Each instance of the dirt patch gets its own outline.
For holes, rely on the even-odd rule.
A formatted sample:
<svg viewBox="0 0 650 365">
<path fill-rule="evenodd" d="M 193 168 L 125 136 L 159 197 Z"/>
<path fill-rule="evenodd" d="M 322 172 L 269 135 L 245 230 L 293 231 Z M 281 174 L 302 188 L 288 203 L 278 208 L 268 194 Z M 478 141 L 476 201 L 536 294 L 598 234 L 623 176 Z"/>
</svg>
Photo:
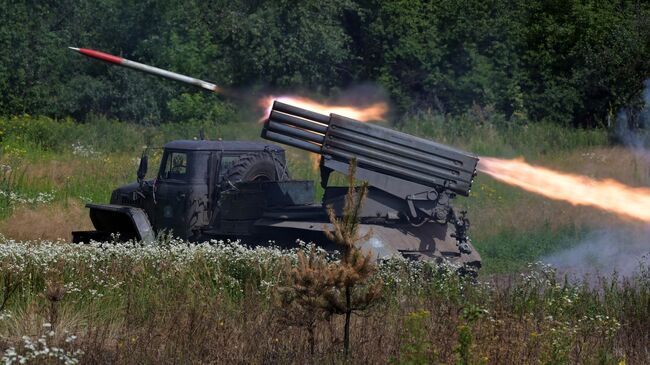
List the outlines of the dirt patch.
<svg viewBox="0 0 650 365">
<path fill-rule="evenodd" d="M 66 202 L 59 202 L 45 206 L 41 206 L 34 208 L 22 207 L 15 210 L 11 216 L 0 222 L 0 232 L 7 237 L 18 240 L 27 240 L 42 239 L 55 240 L 60 238 L 67 240 L 71 240 L 71 232 L 74 230 L 89 230 L 93 228 L 89 218 L 87 209 L 85 209 L 83 203 L 74 199 L 70 199 Z"/>
</svg>

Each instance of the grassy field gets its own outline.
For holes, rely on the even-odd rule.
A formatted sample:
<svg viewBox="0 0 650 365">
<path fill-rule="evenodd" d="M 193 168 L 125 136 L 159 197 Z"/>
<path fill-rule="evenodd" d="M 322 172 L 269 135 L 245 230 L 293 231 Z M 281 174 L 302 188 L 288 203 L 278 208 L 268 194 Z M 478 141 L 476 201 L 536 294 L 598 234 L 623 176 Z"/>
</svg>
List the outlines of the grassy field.
<svg viewBox="0 0 650 365">
<path fill-rule="evenodd" d="M 14 239 L 68 239 L 71 230 L 91 228 L 83 204 L 87 202 L 107 202 L 112 189 L 127 182 L 134 181 L 138 160 L 144 146 L 161 147 L 166 141 L 182 138 L 196 138 L 202 128 L 208 138 L 259 140 L 260 125 L 256 123 L 229 123 L 195 122 L 149 126 L 140 126 L 97 118 L 81 125 L 70 120 L 55 121 L 45 118 L 24 116 L 0 120 L 0 136 L 2 140 L 0 187 L 0 232 Z M 513 157 L 523 156 L 531 162 L 569 172 L 575 172 L 598 178 L 611 177 L 635 186 L 650 185 L 649 161 L 624 149 L 609 147 L 606 131 L 600 130 L 579 130 L 541 124 L 522 125 L 471 114 L 454 119 L 421 113 L 404 122 L 404 131 L 468 150 L 484 156 Z M 456 205 L 468 210 L 472 222 L 471 237 L 484 258 L 485 272 L 506 272 L 520 268 L 542 256 L 578 243 L 593 227 L 634 225 L 607 214 L 541 198 L 495 181 L 481 173 L 477 178 L 470 198 L 458 198 Z M 313 167 L 313 158 L 304 152 L 288 148 L 292 177 L 318 180 L 318 173 Z M 155 174 L 160 149 L 153 149 L 149 175 Z"/>
<path fill-rule="evenodd" d="M 289 269 L 296 263 L 296 251 L 283 252 L 273 248 L 250 249 L 227 243 L 192 246 L 179 242 L 167 241 L 144 247 L 119 244 L 74 246 L 53 242 L 20 243 L 0 238 L 0 270 L 5 288 L 0 316 L 0 345 L 5 349 L 4 361 L 23 358 L 48 363 L 78 360 L 82 363 L 159 364 L 171 363 L 347 363 L 341 351 L 342 315 L 315 321 L 315 351 L 311 356 L 305 326 L 289 326 L 277 298 L 278 289 L 287 285 Z M 616 283 L 616 278 L 604 278 L 590 285 L 558 281 L 552 268 L 532 265 L 523 272 L 476 283 L 466 282 L 449 269 L 403 260 L 384 261 L 373 278 L 382 283 L 382 296 L 372 307 L 352 317 L 350 363 L 384 363 L 417 364 L 440 363 L 475 364 L 535 363 L 640 364 L 650 360 L 647 345 L 650 340 L 650 272 L 644 268 L 639 275 Z"/>
<path fill-rule="evenodd" d="M 373 279 L 383 282 L 382 299 L 352 321 L 352 351 L 347 361 L 341 351 L 342 319 L 337 316 L 317 321 L 315 355 L 310 355 L 304 327 L 286 327 L 276 299 L 277 288 L 286 285 L 296 260 L 296 251 L 284 252 L 271 248 L 248 249 L 234 244 L 191 245 L 167 240 L 147 247 L 120 244 L 75 246 L 66 243 L 71 230 L 91 228 L 84 202 L 107 202 L 112 188 L 135 179 L 138 158 L 144 146 L 158 147 L 172 139 L 197 137 L 202 128 L 210 139 L 258 139 L 259 123 L 218 124 L 205 122 L 139 126 L 99 118 L 83 124 L 26 116 L 0 120 L 1 155 L 0 164 L 0 347 L 5 349 L 4 362 L 24 360 L 46 363 L 306 363 L 457 363 L 461 364 L 512 363 L 647 363 L 650 359 L 647 346 L 650 340 L 650 275 L 646 266 L 630 277 L 591 277 L 583 281 L 564 281 L 550 267 L 530 262 L 580 243 L 595 228 L 639 226 L 598 211 L 544 199 L 478 175 L 470 198 L 457 199 L 456 205 L 467 209 L 472 220 L 471 236 L 485 263 L 477 283 L 466 282 L 446 269 L 401 261 L 384 262 Z M 472 115 L 449 119 L 422 113 L 405 122 L 403 130 L 481 154 L 508 158 L 522 156 L 534 163 L 599 178 L 612 177 L 637 187 L 650 185 L 649 160 L 624 149 L 609 146 L 605 131 L 565 129 L 547 125 L 516 125 Z M 318 179 L 310 155 L 288 148 L 292 177 Z M 154 162 L 161 150 L 153 149 Z"/>
</svg>

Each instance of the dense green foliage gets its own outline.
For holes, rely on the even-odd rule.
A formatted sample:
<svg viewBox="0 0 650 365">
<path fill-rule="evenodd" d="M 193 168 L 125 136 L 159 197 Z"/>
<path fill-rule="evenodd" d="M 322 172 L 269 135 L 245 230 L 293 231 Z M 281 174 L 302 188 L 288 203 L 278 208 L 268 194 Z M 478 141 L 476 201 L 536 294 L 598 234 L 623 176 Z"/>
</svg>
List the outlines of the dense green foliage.
<svg viewBox="0 0 650 365">
<path fill-rule="evenodd" d="M 307 90 L 330 97 L 363 82 L 377 83 L 387 90 L 399 114 L 425 109 L 443 113 L 461 113 L 471 108 L 494 110 L 510 120 L 527 120 L 591 126 L 605 124 L 620 107 L 637 104 L 644 79 L 650 76 L 650 5 L 636 1 L 456 1 L 350 0 L 292 1 L 125 1 L 121 0 L 37 2 L 3 0 L 0 4 L 0 114 L 13 115 L 25 113 L 82 119 L 93 113 L 141 123 L 201 119 L 227 121 L 236 118 L 232 101 L 126 70 L 92 61 L 68 51 L 67 46 L 90 47 L 210 80 L 240 90 Z"/>
</svg>

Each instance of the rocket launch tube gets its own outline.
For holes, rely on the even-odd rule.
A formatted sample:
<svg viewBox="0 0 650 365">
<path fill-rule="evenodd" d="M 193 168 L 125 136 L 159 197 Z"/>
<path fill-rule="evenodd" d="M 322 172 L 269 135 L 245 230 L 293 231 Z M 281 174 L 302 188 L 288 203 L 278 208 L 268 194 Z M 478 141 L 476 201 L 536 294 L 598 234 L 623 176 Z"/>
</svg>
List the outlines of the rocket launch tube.
<svg viewBox="0 0 650 365">
<path fill-rule="evenodd" d="M 180 82 L 192 85 L 214 92 L 219 92 L 220 90 L 218 86 L 212 83 L 159 68 L 133 61 L 127 59 L 102 52 L 84 48 L 68 47 L 71 49 L 86 56 L 91 57 L 106 62 L 137 70 L 143 72 L 166 78 Z"/>
<path fill-rule="evenodd" d="M 312 152 L 323 156 L 322 162 L 323 166 L 345 174 L 352 160 L 356 159 L 358 163 L 358 170 L 371 185 L 397 196 L 410 195 L 408 191 L 402 190 L 402 186 L 414 183 L 421 186 L 417 188 L 431 187 L 437 191 L 446 190 L 465 196 L 469 195 L 478 160 L 477 156 L 431 141 L 375 125 L 362 122 L 335 114 L 325 115 L 280 102 L 276 100 L 262 132 L 262 138 Z"/>
</svg>

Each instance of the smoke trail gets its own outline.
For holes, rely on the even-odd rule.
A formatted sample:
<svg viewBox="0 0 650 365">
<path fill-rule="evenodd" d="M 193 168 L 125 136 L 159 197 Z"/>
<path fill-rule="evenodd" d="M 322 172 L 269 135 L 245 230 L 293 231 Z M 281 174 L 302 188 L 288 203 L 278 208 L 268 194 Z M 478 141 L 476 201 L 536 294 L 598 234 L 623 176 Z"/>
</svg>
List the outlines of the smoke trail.
<svg viewBox="0 0 650 365">
<path fill-rule="evenodd" d="M 542 261 L 552 264 L 561 272 L 573 274 L 580 277 L 586 275 L 606 275 L 616 272 L 622 276 L 627 277 L 637 272 L 641 265 L 650 265 L 650 225 L 646 225 L 645 228 L 624 228 L 604 229 L 592 232 L 578 245 L 566 250 L 544 257 Z M 644 157 L 642 161 L 647 161 L 647 157 L 650 157 L 650 80 L 645 80 L 643 93 L 644 105 L 640 110 L 626 108 L 618 112 L 615 130 L 616 136 L 624 145 L 632 150 L 637 156 Z M 650 212 L 650 205 L 646 208 Z"/>
<path fill-rule="evenodd" d="M 614 132 L 617 139 L 627 147 L 631 148 L 637 153 L 645 155 L 650 154 L 650 79 L 644 82 L 644 89 L 643 96 L 644 104 L 640 109 L 628 108 L 624 108 L 619 111 L 617 115 L 616 123 Z"/>
<path fill-rule="evenodd" d="M 541 260 L 556 267 L 560 273 L 565 273 L 579 277 L 599 275 L 609 275 L 615 272 L 627 278 L 637 272 L 641 264 L 649 265 L 650 261 L 650 228 L 639 229 L 621 228 L 622 229 L 602 230 L 591 232 L 583 242 L 571 248 L 545 257 Z"/>
</svg>

